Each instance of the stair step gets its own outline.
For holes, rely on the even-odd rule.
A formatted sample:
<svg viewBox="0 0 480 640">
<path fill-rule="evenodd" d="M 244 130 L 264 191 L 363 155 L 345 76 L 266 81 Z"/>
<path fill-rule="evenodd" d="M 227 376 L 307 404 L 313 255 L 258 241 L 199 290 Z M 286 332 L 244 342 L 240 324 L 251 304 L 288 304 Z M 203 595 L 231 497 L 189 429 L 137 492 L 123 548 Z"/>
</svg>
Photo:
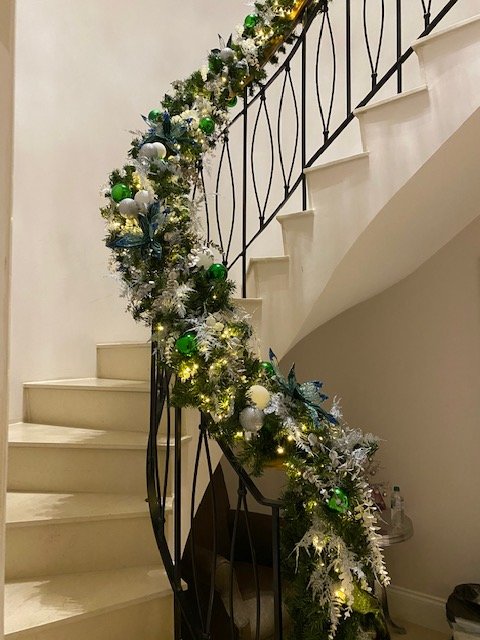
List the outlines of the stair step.
<svg viewBox="0 0 480 640">
<path fill-rule="evenodd" d="M 380 108 L 393 106 L 418 96 L 428 96 L 428 88 L 426 85 L 422 85 L 413 89 L 395 95 L 388 98 L 370 103 L 362 107 L 355 109 L 353 113 L 357 117 Z"/>
<path fill-rule="evenodd" d="M 13 491 L 80 492 L 101 492 L 145 495 L 145 460 L 147 441 L 147 434 L 138 432 L 101 430 L 27 423 L 16 423 L 9 426 L 9 445 L 8 490 Z M 161 436 L 158 440 L 159 461 L 162 466 L 167 447 L 167 439 Z M 181 444 L 185 445 L 191 440 L 191 436 L 184 435 Z M 170 444 L 172 452 L 174 443 L 171 439 Z"/>
<path fill-rule="evenodd" d="M 97 378 L 138 380 L 143 381 L 149 380 L 150 376 L 150 366 L 151 342 L 119 342 L 115 343 L 103 343 L 97 345 Z"/>
<path fill-rule="evenodd" d="M 17 640 L 21 638 L 40 640 L 89 640 L 131 640 L 136 637 L 145 640 L 158 640 L 160 629 L 162 639 L 169 640 L 173 637 L 172 626 L 172 597 L 169 583 L 163 568 L 156 564 L 114 570 L 64 575 L 10 582 L 5 585 L 5 640 Z"/>
<path fill-rule="evenodd" d="M 112 570 L 116 568 L 156 562 L 158 555 L 150 520 L 148 506 L 143 497 L 116 494 L 34 493 L 8 492 L 7 497 L 6 536 L 6 578 L 10 580 L 23 579 L 33 576 L 64 574 L 98 570 Z M 172 512 L 172 499 L 167 499 L 168 514 Z"/>
<path fill-rule="evenodd" d="M 360 160 L 368 160 L 369 154 L 368 152 L 360 152 L 362 153 L 355 154 L 348 156 L 343 157 L 335 160 L 315 165 L 304 169 L 304 174 L 308 175 L 313 173 L 316 174 L 328 170 L 346 166 L 348 171 L 350 163 L 354 163 Z"/>
<path fill-rule="evenodd" d="M 423 47 L 431 43 L 439 40 L 451 34 L 456 34 L 465 29 L 474 28 L 478 27 L 480 24 L 480 14 L 458 22 L 445 28 L 438 28 L 430 34 L 414 41 L 411 46 L 416 52 Z"/>
<path fill-rule="evenodd" d="M 278 214 L 275 219 L 281 224 L 287 223 L 293 221 L 301 220 L 305 218 L 311 218 L 314 214 L 314 210 L 308 210 L 290 213 L 284 214 Z"/>
<path fill-rule="evenodd" d="M 84 378 L 80 379 L 58 380 L 26 383 L 24 387 L 25 401 L 25 417 L 27 422 L 87 428 L 138 431 L 147 432 L 149 421 L 149 384 L 143 381 L 93 378 Z"/>
</svg>

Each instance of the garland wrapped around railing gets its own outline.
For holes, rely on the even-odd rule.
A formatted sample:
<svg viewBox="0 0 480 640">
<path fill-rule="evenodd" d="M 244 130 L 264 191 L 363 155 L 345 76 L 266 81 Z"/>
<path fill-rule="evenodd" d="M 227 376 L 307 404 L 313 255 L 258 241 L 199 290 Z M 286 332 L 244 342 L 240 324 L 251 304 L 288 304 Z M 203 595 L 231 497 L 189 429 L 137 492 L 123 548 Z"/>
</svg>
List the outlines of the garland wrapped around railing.
<svg viewBox="0 0 480 640">
<path fill-rule="evenodd" d="M 285 379 L 272 352 L 270 362 L 260 361 L 247 316 L 233 304 L 231 296 L 235 287 L 224 265 L 215 261 L 215 247 L 203 241 L 196 214 L 198 203 L 190 198 L 198 176 L 198 162 L 216 145 L 218 133 L 228 124 L 228 111 L 245 89 L 265 77 L 264 64 L 293 37 L 295 27 L 306 13 L 320 10 L 322 3 L 305 0 L 262 0 L 237 30 L 237 35 L 210 52 L 207 66 L 173 85 L 173 92 L 144 118 L 148 128 L 133 141 L 127 165 L 111 174 L 102 215 L 107 221 L 107 245 L 112 251 L 112 268 L 120 274 L 133 317 L 153 326 L 161 360 L 177 375 L 171 401 L 177 406 L 195 406 L 208 418 L 208 435 L 236 445 L 240 458 L 258 474 L 271 459 L 281 459 L 288 474 L 289 484 L 284 496 L 285 516 L 283 543 L 285 565 L 290 569 L 288 598 L 295 640 L 326 637 L 339 639 L 388 638 L 382 611 L 372 591 L 375 580 L 385 585 L 388 580 L 376 532 L 375 511 L 364 468 L 377 446 L 376 438 L 345 426 L 336 403 L 329 412 L 321 406 L 326 399 L 319 382 L 298 383 L 293 368 Z"/>
</svg>

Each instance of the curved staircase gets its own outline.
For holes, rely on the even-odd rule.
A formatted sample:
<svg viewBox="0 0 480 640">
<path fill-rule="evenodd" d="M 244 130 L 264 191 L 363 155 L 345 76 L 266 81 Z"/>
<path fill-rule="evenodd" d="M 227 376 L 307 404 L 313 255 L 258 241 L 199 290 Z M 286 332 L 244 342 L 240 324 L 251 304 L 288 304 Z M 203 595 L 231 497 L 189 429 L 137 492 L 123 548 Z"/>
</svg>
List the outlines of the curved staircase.
<svg viewBox="0 0 480 640">
<path fill-rule="evenodd" d="M 281 358 L 302 338 L 332 317 L 382 291 L 411 273 L 473 220 L 479 214 L 480 184 L 476 176 L 480 137 L 480 15 L 416 41 L 413 45 L 424 79 L 423 86 L 356 110 L 356 126 L 360 128 L 363 152 L 306 169 L 310 210 L 276 217 L 282 228 L 284 255 L 250 259 L 248 273 L 249 311 L 259 316 L 258 329 L 266 357 L 270 344 Z"/>
<path fill-rule="evenodd" d="M 171 590 L 154 543 L 145 495 L 145 456 L 149 407 L 149 344 L 124 343 L 97 347 L 97 378 L 29 383 L 25 385 L 25 422 L 10 426 L 7 525 L 6 639 L 46 640 L 112 640 L 173 638 L 173 612 Z M 480 15 L 418 41 L 414 45 L 425 83 L 417 89 L 360 109 L 355 113 L 363 144 L 363 152 L 307 170 L 310 210 L 277 216 L 283 232 L 284 255 L 251 259 L 248 273 L 249 298 L 237 300 L 252 316 L 265 351 L 271 344 L 280 358 L 305 335 L 340 312 L 381 291 L 412 272 L 479 214 L 480 182 L 476 176 L 480 130 Z M 182 443 L 185 447 L 184 483 L 189 484 L 193 453 L 188 444 L 198 425 L 194 415 L 185 414 Z M 159 452 L 166 448 L 165 438 L 159 440 Z M 214 466 L 218 463 L 220 452 L 215 448 Z M 170 514 L 176 505 L 171 491 Z"/>
</svg>

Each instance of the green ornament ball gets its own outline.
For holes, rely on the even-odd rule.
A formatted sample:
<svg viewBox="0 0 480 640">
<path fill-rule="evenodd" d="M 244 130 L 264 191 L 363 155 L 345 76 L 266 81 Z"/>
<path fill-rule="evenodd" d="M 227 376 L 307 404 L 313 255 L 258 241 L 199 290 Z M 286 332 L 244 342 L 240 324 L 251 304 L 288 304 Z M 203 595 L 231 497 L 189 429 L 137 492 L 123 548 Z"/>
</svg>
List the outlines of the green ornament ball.
<svg viewBox="0 0 480 640">
<path fill-rule="evenodd" d="M 258 15 L 254 14 L 250 14 L 245 17 L 244 22 L 244 27 L 248 29 L 254 28 L 257 24 L 259 20 L 259 19 Z"/>
<path fill-rule="evenodd" d="M 210 135 L 214 132 L 215 128 L 215 124 L 214 120 L 210 117 L 208 116 L 204 116 L 206 117 L 201 118 L 199 122 L 199 127 L 205 135 Z"/>
<path fill-rule="evenodd" d="M 228 270 L 224 265 L 220 263 L 213 263 L 207 270 L 207 275 L 210 279 L 215 280 L 227 280 Z"/>
<path fill-rule="evenodd" d="M 197 349 L 197 342 L 196 333 L 193 331 L 188 331 L 177 339 L 175 345 L 178 352 L 183 355 L 190 356 L 196 353 Z"/>
<path fill-rule="evenodd" d="M 148 119 L 153 122 L 155 122 L 159 119 L 161 115 L 161 111 L 158 109 L 153 109 L 149 112 L 148 117 Z"/>
<path fill-rule="evenodd" d="M 275 371 L 273 366 L 270 362 L 266 361 L 262 361 L 260 365 L 261 367 L 267 375 L 268 377 L 272 377 L 275 375 Z"/>
<path fill-rule="evenodd" d="M 347 494 L 340 488 L 335 488 L 328 502 L 328 507 L 332 510 L 337 512 L 343 514 L 349 509 L 349 502 Z"/>
<path fill-rule="evenodd" d="M 227 101 L 227 106 L 230 108 L 232 108 L 236 106 L 237 104 L 237 96 L 234 96 Z"/>
<path fill-rule="evenodd" d="M 132 198 L 132 193 L 128 186 L 122 183 L 117 183 L 112 187 L 111 192 L 111 196 L 114 201 L 118 203 L 127 198 Z"/>
</svg>

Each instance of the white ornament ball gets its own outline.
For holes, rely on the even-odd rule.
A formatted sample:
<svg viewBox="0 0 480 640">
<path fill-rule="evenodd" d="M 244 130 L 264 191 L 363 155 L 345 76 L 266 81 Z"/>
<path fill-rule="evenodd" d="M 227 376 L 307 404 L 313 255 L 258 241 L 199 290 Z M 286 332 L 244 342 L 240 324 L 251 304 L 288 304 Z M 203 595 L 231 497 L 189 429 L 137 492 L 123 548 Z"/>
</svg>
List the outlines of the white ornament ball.
<svg viewBox="0 0 480 640">
<path fill-rule="evenodd" d="M 138 214 L 138 207 L 135 201 L 131 198 L 124 198 L 118 205 L 118 209 L 121 215 L 127 218 L 136 218 Z"/>
<path fill-rule="evenodd" d="M 146 206 L 154 202 L 154 195 L 152 192 L 143 189 L 138 191 L 135 195 L 134 199 L 136 203 L 139 207 Z"/>
<path fill-rule="evenodd" d="M 244 430 L 245 439 L 248 440 L 262 428 L 265 416 L 262 410 L 254 407 L 247 407 L 241 411 L 239 415 L 239 420 L 241 425 Z"/>
<path fill-rule="evenodd" d="M 163 159 L 165 158 L 167 154 L 167 150 L 164 144 L 160 142 L 153 142 L 152 145 L 154 149 L 154 157 L 157 158 Z"/>
<path fill-rule="evenodd" d="M 228 47 L 224 47 L 226 48 L 222 49 L 219 55 L 220 59 L 225 63 L 232 61 L 235 56 L 235 55 L 234 51 L 230 48 Z"/>
<path fill-rule="evenodd" d="M 271 394 L 266 388 L 261 385 L 253 385 L 247 390 L 247 395 L 253 403 L 257 408 L 262 410 L 266 408 L 270 402 L 271 398 Z"/>
<path fill-rule="evenodd" d="M 223 331 L 224 327 L 224 324 L 221 322 L 216 322 L 213 328 L 216 332 L 220 332 Z"/>
<path fill-rule="evenodd" d="M 214 315 L 211 315 L 206 318 L 206 323 L 209 328 L 213 328 L 217 322 L 217 320 Z"/>
<path fill-rule="evenodd" d="M 153 159 L 156 155 L 156 151 L 154 145 L 151 143 L 145 143 L 139 150 L 138 156 L 141 158 Z"/>
</svg>

